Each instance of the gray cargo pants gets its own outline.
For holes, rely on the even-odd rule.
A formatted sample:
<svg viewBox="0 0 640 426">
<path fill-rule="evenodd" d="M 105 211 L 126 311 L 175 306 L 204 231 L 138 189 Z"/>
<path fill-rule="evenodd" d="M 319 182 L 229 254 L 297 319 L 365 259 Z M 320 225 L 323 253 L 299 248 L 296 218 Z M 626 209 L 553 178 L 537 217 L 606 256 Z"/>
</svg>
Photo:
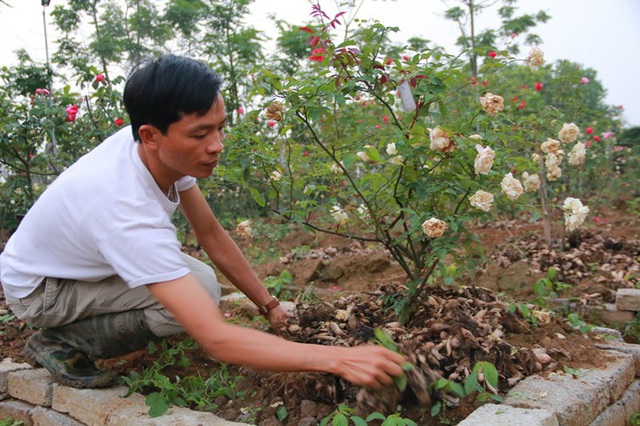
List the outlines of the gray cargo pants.
<svg viewBox="0 0 640 426">
<path fill-rule="evenodd" d="M 21 299 L 6 297 L 8 304 L 15 315 L 26 323 L 39 328 L 54 328 L 89 317 L 104 314 L 140 309 L 144 310 L 145 318 L 150 329 L 156 336 L 163 337 L 184 332 L 183 328 L 164 307 L 155 299 L 144 285 L 130 289 L 119 276 L 113 276 L 98 282 L 85 282 L 52 278 L 47 278 L 29 295 Z M 182 255 L 191 272 L 219 304 L 221 290 L 214 271 L 210 266 L 183 253 Z"/>
</svg>

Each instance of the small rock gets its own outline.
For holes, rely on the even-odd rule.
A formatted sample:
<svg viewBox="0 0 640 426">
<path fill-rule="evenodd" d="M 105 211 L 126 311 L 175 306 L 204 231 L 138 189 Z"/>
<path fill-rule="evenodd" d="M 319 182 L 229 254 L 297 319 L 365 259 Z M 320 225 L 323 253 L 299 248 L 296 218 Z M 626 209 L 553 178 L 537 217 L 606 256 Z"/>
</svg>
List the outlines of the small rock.
<svg viewBox="0 0 640 426">
<path fill-rule="evenodd" d="M 300 419 L 297 426 L 317 426 L 318 424 L 318 420 L 314 417 L 304 417 Z"/>
<path fill-rule="evenodd" d="M 300 404 L 300 418 L 310 417 L 314 418 L 318 416 L 318 412 L 319 408 L 317 403 L 313 401 L 309 400 L 302 400 Z"/>
</svg>

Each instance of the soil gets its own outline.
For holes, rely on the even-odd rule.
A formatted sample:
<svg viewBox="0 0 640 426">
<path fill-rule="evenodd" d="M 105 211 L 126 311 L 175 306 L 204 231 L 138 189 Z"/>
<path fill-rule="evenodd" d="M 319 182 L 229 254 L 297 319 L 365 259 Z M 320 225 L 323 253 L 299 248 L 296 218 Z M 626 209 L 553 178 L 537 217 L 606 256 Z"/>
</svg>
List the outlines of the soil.
<svg viewBox="0 0 640 426">
<path fill-rule="evenodd" d="M 594 340 L 569 326 L 562 316 L 531 302 L 540 296 L 534 292 L 535 285 L 552 267 L 559 271 L 554 281 L 566 284 L 544 299 L 552 307 L 561 307 L 564 313 L 577 311 L 586 321 L 622 330 L 627 341 L 637 344 L 637 334 L 628 333 L 630 324 L 602 323 L 604 307 L 614 301 L 617 288 L 636 287 L 640 282 L 640 218 L 626 210 L 612 207 L 594 212 L 584 228 L 550 250 L 542 235 L 542 225 L 522 219 L 502 220 L 474 228 L 480 242 L 473 254 L 476 267 L 461 274 L 453 286 L 439 285 L 429 289 L 409 323 L 404 327 L 387 304 L 404 288 L 405 274 L 385 249 L 357 241 L 295 229 L 277 243 L 233 236 L 250 259 L 260 277 L 277 277 L 285 270 L 291 273 L 292 281 L 280 289 L 280 299 L 293 301 L 295 317 L 288 325 L 283 337 L 295 341 L 347 346 L 359 345 L 372 337 L 375 327 L 385 330 L 414 364 L 414 370 L 408 374 L 408 390 L 377 393 L 356 388 L 338 377 L 326 374 L 272 374 L 227 365 L 229 374 L 242 376 L 234 397 L 218 396 L 208 408 L 225 419 L 261 425 L 308 425 L 331 414 L 343 402 L 364 416 L 375 411 L 390 415 L 400 404 L 403 417 L 412 419 L 421 425 L 456 424 L 481 404 L 475 394 L 462 399 L 434 391 L 429 385 L 442 378 L 462 382 L 477 361 L 489 361 L 498 369 L 500 381 L 494 394 L 503 395 L 525 376 L 601 367 L 606 357 L 594 346 Z M 0 356 L 21 361 L 21 348 L 33 330 L 12 316 L 0 297 Z M 189 361 L 169 366 L 162 371 L 168 378 L 194 376 L 206 378 L 222 368 L 220 364 L 195 347 L 183 353 Z M 220 307 L 230 321 L 273 332 L 251 304 L 240 299 L 223 302 Z M 158 357 L 143 350 L 119 358 L 97 362 L 100 367 L 115 369 L 123 376 L 150 367 Z M 431 418 L 428 406 L 442 399 L 449 402 L 445 413 Z M 269 262 L 255 255 L 267 253 L 267 248 L 280 255 Z M 525 321 L 520 314 L 525 306 L 530 309 L 530 321 Z M 193 256 L 203 255 L 197 248 L 184 247 Z M 288 416 L 282 421 L 276 419 L 284 406 Z M 178 343 L 184 336 L 175 336 L 168 343 Z M 225 290 L 230 291 L 228 283 L 220 277 Z"/>
</svg>

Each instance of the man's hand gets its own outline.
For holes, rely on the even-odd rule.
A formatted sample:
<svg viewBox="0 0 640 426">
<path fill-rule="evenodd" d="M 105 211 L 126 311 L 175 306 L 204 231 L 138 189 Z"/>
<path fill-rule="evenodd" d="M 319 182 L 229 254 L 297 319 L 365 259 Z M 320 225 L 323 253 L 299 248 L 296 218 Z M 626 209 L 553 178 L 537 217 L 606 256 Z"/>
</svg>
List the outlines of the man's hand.
<svg viewBox="0 0 640 426">
<path fill-rule="evenodd" d="M 266 317 L 274 331 L 281 335 L 284 331 L 284 327 L 286 327 L 287 320 L 291 317 L 290 313 L 285 310 L 282 306 L 277 306 L 266 314 Z"/>
<path fill-rule="evenodd" d="M 352 383 L 359 386 L 374 388 L 380 388 L 392 384 L 394 377 L 401 376 L 404 372 L 401 366 L 407 360 L 402 355 L 380 346 L 370 345 L 366 344 L 351 348 L 341 348 L 343 350 L 337 358 L 338 363 L 335 373 Z"/>
</svg>

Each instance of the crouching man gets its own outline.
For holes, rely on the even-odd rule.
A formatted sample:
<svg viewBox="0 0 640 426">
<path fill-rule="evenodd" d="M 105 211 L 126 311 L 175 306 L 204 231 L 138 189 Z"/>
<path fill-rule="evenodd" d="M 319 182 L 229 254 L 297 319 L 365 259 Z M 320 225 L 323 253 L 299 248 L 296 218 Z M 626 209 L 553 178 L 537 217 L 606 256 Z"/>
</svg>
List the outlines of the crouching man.
<svg viewBox="0 0 640 426">
<path fill-rule="evenodd" d="M 202 248 L 220 271 L 255 304 L 275 328 L 289 316 L 268 293 L 233 240 L 219 224 L 195 180 L 210 177 L 222 151 L 226 116 L 218 75 L 202 63 L 189 58 L 166 55 L 137 67 L 126 83 L 123 100 L 132 125 L 117 132 L 62 173 L 30 209 L 0 256 L 0 277 L 7 302 L 17 317 L 40 329 L 28 339 L 22 353 L 29 363 L 46 368 L 59 383 L 82 388 L 106 387 L 116 383 L 116 373 L 97 369 L 90 357 L 112 358 L 146 347 L 149 341 L 186 331 L 213 357 L 220 361 L 272 372 L 321 371 L 339 375 L 358 386 L 377 387 L 391 383 L 393 377 L 402 374 L 403 356 L 373 344 L 347 348 L 294 343 L 260 331 L 226 323 L 219 312 L 220 288 L 212 268 L 183 253 L 170 218 L 178 207 L 189 222 Z"/>
</svg>

